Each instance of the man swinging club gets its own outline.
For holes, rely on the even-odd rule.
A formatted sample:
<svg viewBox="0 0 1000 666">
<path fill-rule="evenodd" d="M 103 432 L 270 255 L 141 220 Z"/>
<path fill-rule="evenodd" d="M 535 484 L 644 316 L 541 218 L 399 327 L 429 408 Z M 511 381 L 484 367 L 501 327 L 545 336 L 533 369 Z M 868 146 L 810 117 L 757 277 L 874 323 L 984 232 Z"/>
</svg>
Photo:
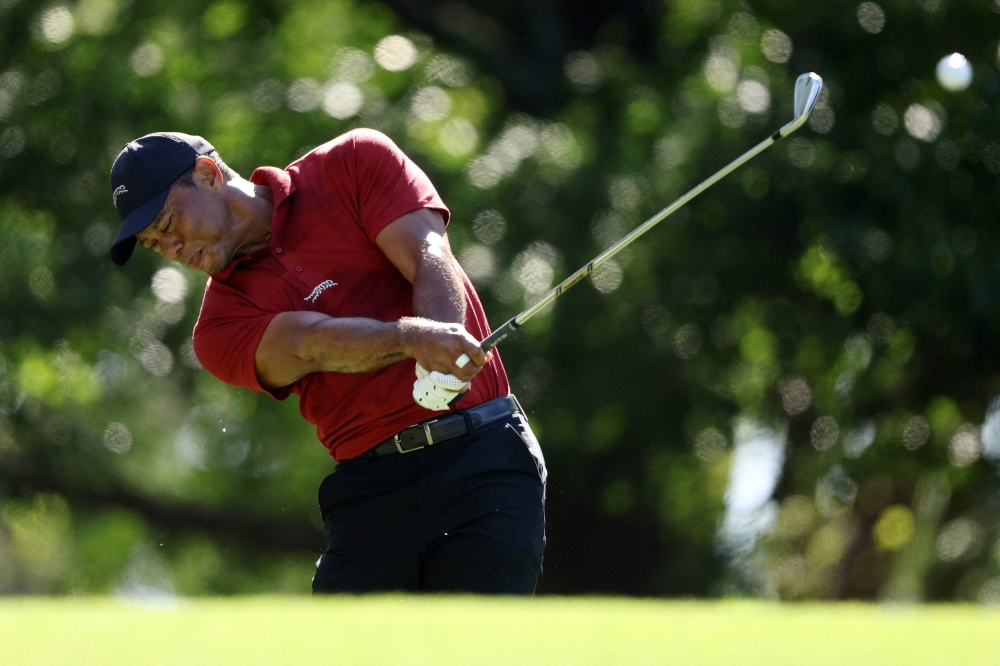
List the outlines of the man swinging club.
<svg viewBox="0 0 1000 666">
<path fill-rule="evenodd" d="M 229 168 L 204 138 L 178 133 L 149 134 L 124 146 L 111 171 L 112 196 L 122 224 L 110 252 L 115 263 L 124 266 L 137 243 L 210 276 L 193 336 L 195 353 L 204 367 L 218 379 L 281 399 L 298 394 L 302 413 L 339 465 L 319 486 L 319 505 L 329 538 L 312 583 L 314 592 L 360 592 L 386 590 L 532 594 L 541 568 L 544 534 L 545 465 L 539 446 L 511 391 L 497 351 L 485 353 L 478 342 L 489 335 L 487 319 L 473 287 L 451 253 L 445 230 L 451 215 L 426 175 L 384 135 L 372 130 L 354 130 L 317 148 L 285 168 L 260 167 L 246 181 Z M 416 392 L 413 380 L 435 370 L 466 382 L 459 390 L 424 380 Z M 463 354 L 472 360 L 463 367 L 454 364 Z"/>
</svg>

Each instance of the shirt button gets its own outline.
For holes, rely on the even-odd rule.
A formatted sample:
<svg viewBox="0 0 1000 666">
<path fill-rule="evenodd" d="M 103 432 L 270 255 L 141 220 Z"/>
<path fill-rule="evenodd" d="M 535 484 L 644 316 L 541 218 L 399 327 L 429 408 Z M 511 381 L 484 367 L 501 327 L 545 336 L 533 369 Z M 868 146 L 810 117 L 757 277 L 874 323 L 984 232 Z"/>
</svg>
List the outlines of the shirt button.
<svg viewBox="0 0 1000 666">
<path fill-rule="evenodd" d="M 295 270 L 297 271 L 295 272 L 301 272 L 303 270 L 301 266 L 296 266 Z"/>
<path fill-rule="evenodd" d="M 274 249 L 276 254 L 281 254 L 282 252 L 282 248 L 278 247 Z"/>
</svg>

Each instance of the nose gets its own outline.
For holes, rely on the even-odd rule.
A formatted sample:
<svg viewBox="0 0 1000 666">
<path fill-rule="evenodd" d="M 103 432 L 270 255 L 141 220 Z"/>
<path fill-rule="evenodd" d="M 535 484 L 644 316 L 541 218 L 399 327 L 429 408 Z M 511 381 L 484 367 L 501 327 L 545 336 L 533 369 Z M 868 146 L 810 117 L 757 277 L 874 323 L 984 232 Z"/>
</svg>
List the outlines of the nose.
<svg viewBox="0 0 1000 666">
<path fill-rule="evenodd" d="M 158 248 L 163 257 L 171 261 L 176 261 L 180 255 L 181 251 L 183 248 L 183 243 L 180 239 L 174 238 L 161 238 L 158 244 Z"/>
</svg>

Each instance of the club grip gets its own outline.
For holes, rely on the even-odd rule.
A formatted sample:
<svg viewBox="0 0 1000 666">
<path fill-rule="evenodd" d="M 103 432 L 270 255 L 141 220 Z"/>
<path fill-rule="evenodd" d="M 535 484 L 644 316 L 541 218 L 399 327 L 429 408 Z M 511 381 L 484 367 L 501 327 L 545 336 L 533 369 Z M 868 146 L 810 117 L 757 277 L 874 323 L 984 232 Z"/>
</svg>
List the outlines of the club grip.
<svg viewBox="0 0 1000 666">
<path fill-rule="evenodd" d="M 481 342 L 481 347 L 486 353 L 521 326 L 513 318 L 506 322 L 485 339 Z M 460 368 L 471 361 L 470 357 L 466 354 L 462 354 L 455 362 Z"/>
<path fill-rule="evenodd" d="M 521 326 L 513 318 L 506 322 L 485 339 L 481 342 L 481 347 L 485 353 L 490 350 Z M 459 367 L 464 367 L 464 365 L 470 362 L 471 358 L 466 354 L 462 354 L 455 362 Z"/>
<path fill-rule="evenodd" d="M 519 325 L 514 317 L 506 322 L 483 341 L 482 340 L 481 346 L 484 351 L 489 351 L 521 326 Z"/>
</svg>

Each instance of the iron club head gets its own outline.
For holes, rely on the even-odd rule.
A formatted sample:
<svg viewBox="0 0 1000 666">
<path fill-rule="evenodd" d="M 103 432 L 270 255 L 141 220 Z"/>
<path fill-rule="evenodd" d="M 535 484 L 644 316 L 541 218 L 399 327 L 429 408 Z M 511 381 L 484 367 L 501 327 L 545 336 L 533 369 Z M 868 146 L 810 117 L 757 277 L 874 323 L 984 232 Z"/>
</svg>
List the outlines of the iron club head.
<svg viewBox="0 0 1000 666">
<path fill-rule="evenodd" d="M 794 112 L 795 120 L 807 118 L 813 110 L 816 104 L 823 85 L 823 81 L 821 77 L 815 73 L 809 72 L 799 76 L 796 81 L 794 91 Z"/>
</svg>

